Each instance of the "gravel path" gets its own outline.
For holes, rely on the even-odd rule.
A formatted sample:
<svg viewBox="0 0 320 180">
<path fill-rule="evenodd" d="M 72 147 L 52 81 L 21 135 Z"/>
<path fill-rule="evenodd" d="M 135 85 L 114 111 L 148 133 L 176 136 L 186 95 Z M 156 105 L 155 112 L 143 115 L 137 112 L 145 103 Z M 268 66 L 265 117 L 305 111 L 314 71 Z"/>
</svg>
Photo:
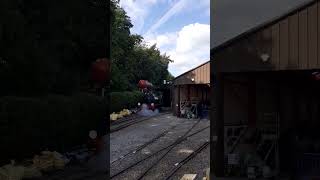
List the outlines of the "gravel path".
<svg viewBox="0 0 320 180">
<path fill-rule="evenodd" d="M 136 154 L 130 155 L 123 159 L 112 164 L 110 171 L 112 175 L 160 149 L 169 145 L 182 135 L 197 122 L 197 120 L 189 119 L 183 119 L 175 117 L 169 114 L 165 114 L 134 125 L 117 132 L 110 134 L 110 162 L 125 154 L 136 149 L 139 146 L 160 134 L 166 130 L 170 129 L 168 133 Z M 134 167 L 122 174 L 112 179 L 119 180 L 133 180 L 137 178 L 152 164 L 158 161 L 158 164 L 148 172 L 144 179 L 153 179 L 151 180 L 163 179 L 167 176 L 176 163 L 182 160 L 209 139 L 210 130 L 209 128 L 193 136 L 184 141 L 171 150 L 160 162 L 159 159 L 167 150 L 164 151 Z M 175 173 L 174 179 L 180 179 L 185 174 L 193 173 L 198 174 L 198 177 L 202 177 L 204 169 L 209 168 L 209 156 L 210 152 L 209 146 L 191 160 L 188 163 Z M 189 134 L 190 134 L 209 125 L 209 120 L 200 120 L 200 121 Z"/>
</svg>

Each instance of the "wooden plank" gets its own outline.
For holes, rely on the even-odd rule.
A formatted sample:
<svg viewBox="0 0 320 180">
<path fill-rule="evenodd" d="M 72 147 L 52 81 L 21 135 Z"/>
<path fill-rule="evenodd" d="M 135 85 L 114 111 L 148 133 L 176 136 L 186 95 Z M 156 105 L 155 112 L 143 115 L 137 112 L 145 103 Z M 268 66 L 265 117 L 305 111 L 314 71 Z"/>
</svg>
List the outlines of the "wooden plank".
<svg viewBox="0 0 320 180">
<path fill-rule="evenodd" d="M 299 66 L 299 55 L 298 51 L 299 47 L 299 30 L 298 15 L 296 14 L 294 15 L 289 17 L 289 69 L 297 69 Z"/>
<path fill-rule="evenodd" d="M 280 44 L 279 29 L 279 25 L 278 23 L 276 24 L 271 27 L 272 35 L 272 47 L 271 64 L 273 65 L 274 69 L 278 69 L 279 67 L 279 52 Z"/>
<path fill-rule="evenodd" d="M 201 79 L 202 81 L 201 76 L 201 68 L 197 68 L 197 71 L 198 79 L 197 83 L 201 83 Z"/>
<path fill-rule="evenodd" d="M 200 79 L 200 83 L 203 83 L 204 81 L 204 66 L 201 66 L 199 69 Z"/>
<path fill-rule="evenodd" d="M 260 45 L 261 43 L 262 53 L 267 54 L 270 56 L 271 54 L 272 56 L 272 32 L 270 27 L 265 29 L 261 32 Z M 270 64 L 270 61 L 269 62 Z"/>
<path fill-rule="evenodd" d="M 190 92 L 191 86 L 189 85 L 187 85 L 187 100 L 190 101 Z"/>
<path fill-rule="evenodd" d="M 304 11 L 299 12 L 299 69 L 307 69 L 308 65 L 308 11 L 306 10 L 302 10 Z"/>
<path fill-rule="evenodd" d="M 207 74 L 208 81 L 206 82 L 210 83 L 211 81 L 211 69 L 210 64 L 208 64 L 207 68 L 208 76 Z"/>
<path fill-rule="evenodd" d="M 207 83 L 207 64 L 203 66 L 203 83 Z"/>
<path fill-rule="evenodd" d="M 198 90 L 199 86 L 195 86 L 194 88 L 194 92 L 196 97 L 199 97 L 198 92 Z"/>
<path fill-rule="evenodd" d="M 197 74 L 196 69 L 192 71 L 191 72 L 192 75 L 190 75 L 194 78 L 194 82 L 197 82 Z"/>
<path fill-rule="evenodd" d="M 202 73 L 201 71 L 202 81 L 203 84 L 206 80 L 205 74 L 205 70 L 206 66 L 205 68 L 206 65 L 203 65 L 201 68 Z"/>
<path fill-rule="evenodd" d="M 203 82 L 204 84 L 207 80 L 206 73 L 207 65 L 206 64 L 202 66 L 203 72 L 202 76 L 203 74 Z"/>
<path fill-rule="evenodd" d="M 212 73 L 213 75 L 213 72 L 211 72 L 211 65 L 210 64 L 212 63 L 209 63 L 208 66 L 208 78 L 209 78 L 208 82 L 211 83 L 211 77 L 214 76 L 210 74 Z M 213 82 L 213 81 L 212 80 L 212 82 Z M 213 86 L 213 83 L 212 84 Z"/>
<path fill-rule="evenodd" d="M 192 77 L 194 78 L 194 82 L 198 81 L 197 80 L 197 78 L 196 69 L 190 72 Z"/>
<path fill-rule="evenodd" d="M 289 40 L 288 25 L 289 27 L 288 19 L 286 19 L 282 21 L 281 20 L 280 25 L 280 60 L 279 69 L 283 70 L 287 69 L 289 62 Z"/>
<path fill-rule="evenodd" d="M 199 70 L 199 83 L 202 83 L 203 81 L 202 72 L 202 70 L 203 72 L 202 67 L 198 68 Z"/>
<path fill-rule="evenodd" d="M 184 176 L 179 180 L 194 180 L 197 176 L 197 174 L 184 174 Z"/>
<path fill-rule="evenodd" d="M 210 83 L 210 63 L 209 63 L 205 65 L 206 69 L 206 83 Z"/>
<path fill-rule="evenodd" d="M 248 123 L 249 127 L 255 127 L 256 125 L 256 121 L 257 121 L 256 117 L 257 113 L 256 104 L 257 101 L 256 96 L 256 82 L 254 78 L 255 77 L 250 77 L 248 86 L 247 84 L 248 90 Z"/>
<path fill-rule="evenodd" d="M 262 40 L 266 40 L 266 41 L 272 38 L 271 29 L 272 28 L 267 28 L 263 30 L 262 33 Z"/>
<path fill-rule="evenodd" d="M 210 69 L 210 63 L 208 63 L 206 67 L 207 67 L 207 81 L 205 82 L 210 83 L 210 72 L 211 74 Z"/>
<path fill-rule="evenodd" d="M 204 101 L 204 90 L 205 89 L 201 88 L 201 100 Z"/>
<path fill-rule="evenodd" d="M 318 29 L 317 24 L 317 4 L 314 5 L 308 8 L 308 63 L 309 61 L 308 66 L 309 69 L 313 69 L 317 68 L 317 60 L 318 40 L 317 33 Z"/>
</svg>

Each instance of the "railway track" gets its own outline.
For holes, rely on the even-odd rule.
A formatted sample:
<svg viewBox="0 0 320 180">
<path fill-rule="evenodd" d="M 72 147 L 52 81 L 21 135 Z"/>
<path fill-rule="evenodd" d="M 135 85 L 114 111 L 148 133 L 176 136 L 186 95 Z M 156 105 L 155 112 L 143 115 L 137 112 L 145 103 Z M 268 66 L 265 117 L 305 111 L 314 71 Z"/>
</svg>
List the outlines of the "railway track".
<svg viewBox="0 0 320 180">
<path fill-rule="evenodd" d="M 175 167 L 169 174 L 165 179 L 166 180 L 172 179 L 173 175 L 184 165 L 192 159 L 203 150 L 210 144 L 210 142 L 206 142 L 204 143 L 188 156 L 179 162 Z"/>
<path fill-rule="evenodd" d="M 140 146 L 134 150 L 127 153 L 114 160 L 110 162 L 110 165 L 114 164 L 114 163 L 119 161 L 130 155 L 134 154 L 140 151 L 144 148 L 153 143 L 157 140 L 166 135 L 170 130 L 174 129 L 177 125 L 176 125 L 174 126 L 173 126 L 167 130 L 166 130 L 153 138 L 147 142 Z"/>
<path fill-rule="evenodd" d="M 200 121 L 199 119 L 197 122 L 193 124 L 191 128 L 190 128 L 184 133 L 182 137 L 180 137 L 177 139 L 171 144 L 167 146 L 162 148 L 155 152 L 136 162 L 132 164 L 118 172 L 110 176 L 110 179 L 112 179 L 126 172 L 132 168 L 145 161 L 153 157 L 166 150 L 167 150 L 165 154 L 161 156 L 159 160 L 158 160 L 154 163 L 139 176 L 138 179 L 142 179 L 146 174 L 158 164 L 160 160 L 164 158 L 173 148 L 184 141 L 188 140 L 188 138 L 200 133 L 209 128 L 211 126 L 208 126 L 199 130 L 198 130 L 191 134 L 189 134 L 192 130 Z M 140 149 L 140 150 L 152 143 L 147 142 L 146 145 L 141 145 L 144 147 L 142 148 L 137 148 Z M 124 159 L 122 158 L 118 160 L 117 161 Z"/>
<path fill-rule="evenodd" d="M 168 148 L 168 150 L 156 161 L 146 170 L 136 179 L 139 180 L 140 180 L 144 178 L 150 170 L 154 168 L 163 158 L 167 156 L 167 154 L 171 152 L 171 150 L 177 146 L 183 138 L 185 138 L 190 131 L 201 121 L 199 119 L 197 122 L 193 124 L 191 128 L 187 129 L 189 130 L 185 132 L 182 137 L 178 138 L 170 148 Z"/>
<path fill-rule="evenodd" d="M 170 114 L 170 112 L 165 112 L 163 113 L 159 113 L 158 115 L 146 117 L 137 116 L 124 120 L 120 120 L 120 122 L 118 123 L 111 123 L 110 132 L 111 133 L 116 132 L 120 130 L 135 124 L 148 120 L 152 118 L 158 117 L 163 115 Z"/>
<path fill-rule="evenodd" d="M 131 120 L 137 119 L 138 118 L 142 118 L 137 114 L 132 114 L 128 117 L 125 117 L 115 121 L 112 121 L 110 122 L 111 126 L 119 125 L 119 124 L 127 122 Z"/>
</svg>

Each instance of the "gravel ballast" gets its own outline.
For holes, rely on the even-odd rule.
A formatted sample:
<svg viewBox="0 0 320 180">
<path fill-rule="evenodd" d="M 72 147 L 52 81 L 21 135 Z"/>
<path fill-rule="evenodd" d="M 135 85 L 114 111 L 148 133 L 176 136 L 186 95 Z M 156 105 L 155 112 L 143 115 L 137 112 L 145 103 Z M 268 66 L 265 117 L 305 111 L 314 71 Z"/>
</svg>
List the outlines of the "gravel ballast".
<svg viewBox="0 0 320 180">
<path fill-rule="evenodd" d="M 194 119 L 186 119 L 178 118 L 170 114 L 165 114 L 152 118 L 148 120 L 131 126 L 114 133 L 110 134 L 110 162 L 129 152 L 134 150 L 138 147 L 152 139 L 158 135 L 169 129 L 169 132 L 137 153 L 127 156 L 123 159 L 112 164 L 110 168 L 111 175 L 115 174 L 125 168 L 162 148 L 174 143 L 177 139 L 185 134 L 198 120 Z M 114 179 L 129 180 L 136 179 L 147 169 L 157 161 L 157 165 L 149 171 L 143 179 L 150 179 L 155 180 L 160 179 L 164 179 L 175 166 L 175 164 L 179 162 L 185 158 L 204 143 L 209 140 L 210 128 L 209 128 L 187 139 L 176 146 L 160 161 L 159 160 L 162 155 L 166 153 L 169 149 L 163 151 L 130 169 L 120 175 L 113 178 Z M 180 179 L 185 174 L 198 174 L 197 179 L 201 179 L 203 175 L 204 170 L 209 167 L 210 157 L 210 148 L 208 146 L 183 166 L 174 174 L 173 179 Z M 187 134 L 191 134 L 196 131 L 209 126 L 210 124 L 209 120 L 203 119 Z"/>
</svg>

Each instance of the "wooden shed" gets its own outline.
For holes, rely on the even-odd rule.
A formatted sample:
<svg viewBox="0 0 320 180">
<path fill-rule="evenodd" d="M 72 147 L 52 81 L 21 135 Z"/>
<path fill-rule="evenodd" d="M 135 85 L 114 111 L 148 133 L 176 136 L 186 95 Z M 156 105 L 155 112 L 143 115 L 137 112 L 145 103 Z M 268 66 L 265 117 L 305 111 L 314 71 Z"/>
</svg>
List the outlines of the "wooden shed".
<svg viewBox="0 0 320 180">
<path fill-rule="evenodd" d="M 316 132 L 320 127 L 320 82 L 318 76 L 320 69 L 320 1 L 311 1 L 296 8 L 285 14 L 244 33 L 218 46 L 211 49 L 211 79 L 215 85 L 211 92 L 215 95 L 212 99 L 212 106 L 216 108 L 212 112 L 211 140 L 215 143 L 211 143 L 213 173 L 217 176 L 227 176 L 229 171 L 228 160 L 228 155 L 235 153 L 241 154 L 250 152 L 259 155 L 266 165 L 272 168 L 276 175 L 289 174 L 295 177 L 311 177 L 320 175 L 320 148 L 317 147 L 320 141 L 320 134 Z M 264 153 L 261 149 L 261 143 L 265 143 L 264 139 L 268 134 L 270 139 Z M 232 135 L 232 128 L 238 130 L 238 135 Z M 251 139 L 258 138 L 256 142 Z"/>
<path fill-rule="evenodd" d="M 172 107 L 174 115 L 175 115 L 179 116 L 181 112 L 181 108 L 186 104 L 190 103 L 194 103 L 196 104 L 200 102 L 201 102 L 205 103 L 209 105 L 210 101 L 210 61 L 207 62 L 199 66 L 184 73 L 174 79 L 172 85 L 173 83 L 172 90 Z"/>
</svg>

